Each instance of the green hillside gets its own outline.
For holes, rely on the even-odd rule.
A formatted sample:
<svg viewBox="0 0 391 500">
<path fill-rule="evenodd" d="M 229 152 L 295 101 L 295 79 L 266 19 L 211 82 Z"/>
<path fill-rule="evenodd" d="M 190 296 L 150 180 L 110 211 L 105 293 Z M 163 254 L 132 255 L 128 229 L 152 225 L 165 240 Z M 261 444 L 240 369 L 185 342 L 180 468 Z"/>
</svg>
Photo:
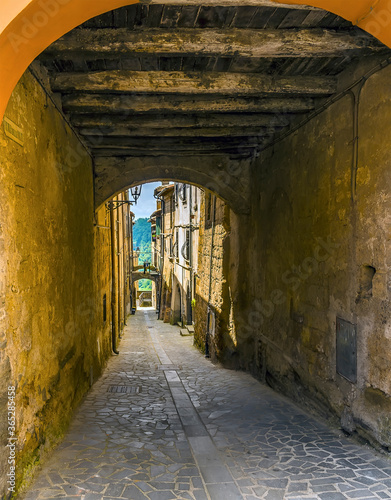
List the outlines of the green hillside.
<svg viewBox="0 0 391 500">
<path fill-rule="evenodd" d="M 149 223 L 147 218 L 138 218 L 135 223 L 133 227 L 133 240 L 134 250 L 140 247 L 139 265 L 141 265 L 146 261 L 151 262 L 151 224 Z M 142 290 L 152 290 L 152 282 L 149 280 L 139 280 L 139 288 Z"/>
<path fill-rule="evenodd" d="M 149 223 L 147 218 L 138 218 L 133 228 L 133 234 L 134 250 L 140 248 L 139 264 L 141 264 L 145 261 L 151 261 L 151 224 Z"/>
</svg>

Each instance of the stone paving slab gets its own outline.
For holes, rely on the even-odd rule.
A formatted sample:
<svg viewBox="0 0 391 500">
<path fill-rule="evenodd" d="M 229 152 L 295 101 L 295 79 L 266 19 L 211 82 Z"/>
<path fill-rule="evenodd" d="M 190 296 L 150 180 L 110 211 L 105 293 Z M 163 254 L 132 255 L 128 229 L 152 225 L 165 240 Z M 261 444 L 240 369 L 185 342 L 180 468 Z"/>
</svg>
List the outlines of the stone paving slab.
<svg viewBox="0 0 391 500">
<path fill-rule="evenodd" d="M 229 371 L 205 359 L 192 345 L 193 338 L 180 336 L 180 328 L 157 322 L 155 313 L 139 311 L 130 320 L 120 345 L 120 355 L 110 359 L 105 373 L 96 383 L 77 412 L 62 444 L 57 448 L 28 491 L 20 496 L 25 500 L 36 500 L 66 498 L 85 500 L 167 500 L 178 499 L 201 500 L 259 499 L 272 500 L 307 500 L 384 499 L 391 498 L 391 462 L 368 447 L 358 446 L 316 420 L 245 373 Z"/>
</svg>

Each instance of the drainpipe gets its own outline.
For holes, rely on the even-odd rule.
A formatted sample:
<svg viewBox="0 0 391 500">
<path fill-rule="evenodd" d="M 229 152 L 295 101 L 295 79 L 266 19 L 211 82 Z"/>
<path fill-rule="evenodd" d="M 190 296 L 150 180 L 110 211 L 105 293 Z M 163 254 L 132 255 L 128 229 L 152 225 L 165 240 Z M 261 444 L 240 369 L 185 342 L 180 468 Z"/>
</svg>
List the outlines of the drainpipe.
<svg viewBox="0 0 391 500">
<path fill-rule="evenodd" d="M 133 259 L 133 214 L 130 214 L 129 223 L 129 275 L 129 279 L 130 301 L 130 308 L 132 314 L 133 306 L 133 300 L 134 302 L 133 293 Z"/>
<path fill-rule="evenodd" d="M 115 268 L 116 256 L 116 241 L 115 228 L 114 209 L 113 204 L 110 209 L 110 217 L 111 239 L 111 252 L 112 274 L 112 296 L 111 300 L 112 318 L 112 347 L 113 353 L 118 355 L 119 353 L 117 349 L 117 317 L 118 313 L 117 308 L 117 277 Z"/>
<path fill-rule="evenodd" d="M 121 326 L 122 324 L 122 313 L 121 290 L 121 248 L 120 243 L 121 245 L 120 234 L 120 222 L 119 215 L 120 209 L 122 214 L 122 208 L 119 208 L 117 214 L 117 221 L 116 219 L 117 227 L 116 231 L 117 235 L 117 268 L 118 278 L 117 287 L 118 313 L 117 317 L 118 321 L 118 333 L 119 338 L 122 338 L 121 334 L 122 332 Z"/>
<path fill-rule="evenodd" d="M 211 308 L 210 308 L 212 289 L 212 275 L 213 253 L 214 242 L 215 226 L 216 200 L 216 196 L 214 195 L 213 207 L 212 228 L 211 246 L 210 257 L 210 262 L 209 285 L 208 303 L 207 314 L 207 329 L 205 343 L 205 357 L 210 359 L 209 341 L 210 331 L 210 312 Z"/>
<path fill-rule="evenodd" d="M 163 198 L 160 198 L 161 204 L 161 224 L 160 247 L 159 270 L 160 275 L 159 282 L 159 303 L 157 304 L 158 312 L 158 318 L 162 320 L 161 315 L 163 296 L 163 272 L 164 266 L 165 244 L 165 202 Z"/>
<path fill-rule="evenodd" d="M 190 206 L 189 213 L 189 257 L 190 275 L 189 288 L 190 304 L 187 305 L 191 307 L 190 308 L 189 315 L 191 324 L 193 321 L 193 311 L 192 307 L 193 291 L 193 266 L 192 243 L 192 185 L 190 185 L 189 202 Z"/>
<path fill-rule="evenodd" d="M 127 221 L 126 212 L 128 209 L 128 205 L 123 205 L 122 216 L 122 223 L 123 245 L 123 257 L 122 261 L 123 271 L 123 317 L 124 325 L 126 325 L 126 318 L 127 320 L 126 311 L 126 286 L 127 282 L 126 261 L 126 255 L 125 246 L 126 238 L 126 223 Z M 125 197 L 125 201 L 127 197 L 125 194 L 124 199 Z"/>
</svg>

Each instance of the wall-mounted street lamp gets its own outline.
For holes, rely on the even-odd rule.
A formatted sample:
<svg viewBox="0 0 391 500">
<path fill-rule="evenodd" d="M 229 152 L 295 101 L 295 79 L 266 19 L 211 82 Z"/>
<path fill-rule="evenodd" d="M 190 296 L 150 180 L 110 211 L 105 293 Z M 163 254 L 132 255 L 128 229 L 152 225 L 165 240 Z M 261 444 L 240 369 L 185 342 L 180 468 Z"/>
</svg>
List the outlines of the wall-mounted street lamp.
<svg viewBox="0 0 391 500">
<path fill-rule="evenodd" d="M 142 185 L 138 186 L 135 186 L 130 189 L 131 194 L 133 198 L 133 201 L 136 205 L 138 200 L 141 194 L 142 189 Z"/>
<path fill-rule="evenodd" d="M 132 201 L 122 200 L 112 200 L 106 203 L 106 207 L 108 211 L 115 210 L 124 205 L 129 205 L 129 206 L 133 205 L 133 202 Z"/>
<path fill-rule="evenodd" d="M 117 209 L 118 208 L 124 205 L 127 205 L 132 206 L 133 204 L 137 204 L 137 200 L 138 200 L 141 194 L 142 187 L 141 185 L 139 186 L 135 186 L 130 189 L 130 193 L 133 198 L 132 200 L 112 200 L 106 203 L 106 206 L 108 211 Z"/>
</svg>

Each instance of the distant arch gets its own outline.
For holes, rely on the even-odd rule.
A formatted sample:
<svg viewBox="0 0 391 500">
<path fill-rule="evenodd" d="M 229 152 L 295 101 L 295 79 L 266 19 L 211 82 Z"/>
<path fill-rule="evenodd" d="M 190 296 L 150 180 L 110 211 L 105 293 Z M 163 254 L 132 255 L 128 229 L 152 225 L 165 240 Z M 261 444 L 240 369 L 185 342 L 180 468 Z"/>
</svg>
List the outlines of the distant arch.
<svg viewBox="0 0 391 500">
<path fill-rule="evenodd" d="M 156 274 L 139 272 L 133 272 L 132 275 L 132 279 L 133 283 L 134 283 L 140 280 L 149 280 L 155 282 L 155 284 L 158 283 L 159 279 L 160 279 L 160 275 L 156 273 Z"/>
</svg>

